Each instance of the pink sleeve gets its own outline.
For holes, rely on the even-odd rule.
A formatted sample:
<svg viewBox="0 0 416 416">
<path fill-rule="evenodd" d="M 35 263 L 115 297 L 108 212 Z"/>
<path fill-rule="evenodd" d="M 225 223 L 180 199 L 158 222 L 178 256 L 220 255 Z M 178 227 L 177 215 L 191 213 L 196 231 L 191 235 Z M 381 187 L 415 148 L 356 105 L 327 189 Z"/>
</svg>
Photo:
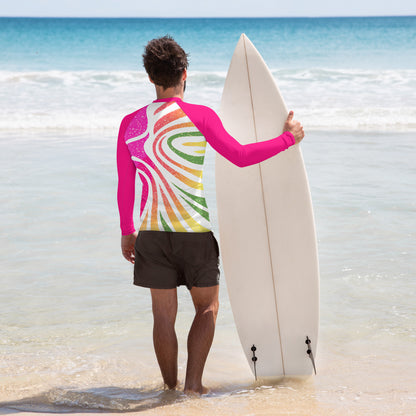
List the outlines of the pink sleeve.
<svg viewBox="0 0 416 416">
<path fill-rule="evenodd" d="M 270 140 L 242 145 L 229 134 L 224 128 L 220 119 L 216 113 L 208 107 L 181 102 L 179 104 L 207 141 L 214 149 L 232 163 L 240 167 L 248 166 L 259 163 L 285 150 L 295 143 L 293 134 L 289 132 L 285 132 L 281 135 Z"/>
<path fill-rule="evenodd" d="M 122 235 L 127 235 L 132 234 L 135 230 L 133 217 L 133 213 L 135 198 L 135 187 L 136 169 L 124 138 L 125 132 L 131 119 L 131 115 L 125 117 L 122 121 L 120 126 L 117 145 L 117 160 L 118 182 L 117 199 L 120 218 L 120 226 Z"/>
</svg>

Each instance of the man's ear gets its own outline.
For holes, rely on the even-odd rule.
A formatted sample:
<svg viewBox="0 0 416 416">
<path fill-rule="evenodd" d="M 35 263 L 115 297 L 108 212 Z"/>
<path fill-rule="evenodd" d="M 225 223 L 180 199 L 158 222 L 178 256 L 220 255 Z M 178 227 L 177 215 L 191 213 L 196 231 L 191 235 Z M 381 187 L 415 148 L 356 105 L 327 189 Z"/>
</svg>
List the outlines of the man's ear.
<svg viewBox="0 0 416 416">
<path fill-rule="evenodd" d="M 149 75 L 148 77 L 149 81 L 154 84 L 154 82 L 150 77 Z"/>
<path fill-rule="evenodd" d="M 185 68 L 183 72 L 182 79 L 184 82 L 187 78 L 187 69 Z"/>
</svg>

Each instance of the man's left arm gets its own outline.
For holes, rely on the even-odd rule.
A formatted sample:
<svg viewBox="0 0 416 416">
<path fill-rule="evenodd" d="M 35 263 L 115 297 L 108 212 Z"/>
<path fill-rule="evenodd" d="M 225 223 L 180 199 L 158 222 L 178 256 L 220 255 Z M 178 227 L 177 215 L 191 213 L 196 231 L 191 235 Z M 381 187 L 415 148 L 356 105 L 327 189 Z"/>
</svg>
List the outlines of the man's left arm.
<svg viewBox="0 0 416 416">
<path fill-rule="evenodd" d="M 120 226 L 122 235 L 121 240 L 121 247 L 123 256 L 132 263 L 134 263 L 134 245 L 137 235 L 134 225 L 133 215 L 135 198 L 135 187 L 136 169 L 125 141 L 124 136 L 128 124 L 129 118 L 125 117 L 120 126 L 117 145 L 117 164 L 118 180 L 117 199 L 120 218 Z"/>
</svg>

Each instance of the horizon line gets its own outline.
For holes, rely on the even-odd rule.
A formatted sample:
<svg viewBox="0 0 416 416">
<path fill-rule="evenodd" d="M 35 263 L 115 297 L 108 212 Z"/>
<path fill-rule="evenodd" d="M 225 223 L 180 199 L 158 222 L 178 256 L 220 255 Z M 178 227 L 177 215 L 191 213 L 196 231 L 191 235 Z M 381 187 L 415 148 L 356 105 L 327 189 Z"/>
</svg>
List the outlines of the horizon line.
<svg viewBox="0 0 416 416">
<path fill-rule="evenodd" d="M 49 19 L 47 18 L 56 19 L 129 19 L 201 19 L 275 19 L 279 18 L 284 19 L 296 19 L 335 18 L 369 18 L 392 17 L 416 17 L 416 14 L 379 14 L 375 15 L 327 15 L 305 16 L 207 16 L 177 16 L 173 17 L 157 16 L 74 16 L 30 16 L 12 15 L 4 16 L 0 15 L 0 18 L 18 18 Z"/>
</svg>

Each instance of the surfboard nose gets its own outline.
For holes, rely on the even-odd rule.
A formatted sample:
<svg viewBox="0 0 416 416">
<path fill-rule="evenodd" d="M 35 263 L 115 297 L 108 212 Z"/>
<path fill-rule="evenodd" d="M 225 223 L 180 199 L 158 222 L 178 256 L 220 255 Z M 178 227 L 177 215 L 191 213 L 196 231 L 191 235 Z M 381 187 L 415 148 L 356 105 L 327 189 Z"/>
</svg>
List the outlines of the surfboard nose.
<svg viewBox="0 0 416 416">
<path fill-rule="evenodd" d="M 237 43 L 236 49 L 240 44 L 244 45 L 247 39 L 248 39 L 246 35 L 244 34 L 246 33 L 242 33 L 240 36 L 239 40 Z"/>
</svg>

